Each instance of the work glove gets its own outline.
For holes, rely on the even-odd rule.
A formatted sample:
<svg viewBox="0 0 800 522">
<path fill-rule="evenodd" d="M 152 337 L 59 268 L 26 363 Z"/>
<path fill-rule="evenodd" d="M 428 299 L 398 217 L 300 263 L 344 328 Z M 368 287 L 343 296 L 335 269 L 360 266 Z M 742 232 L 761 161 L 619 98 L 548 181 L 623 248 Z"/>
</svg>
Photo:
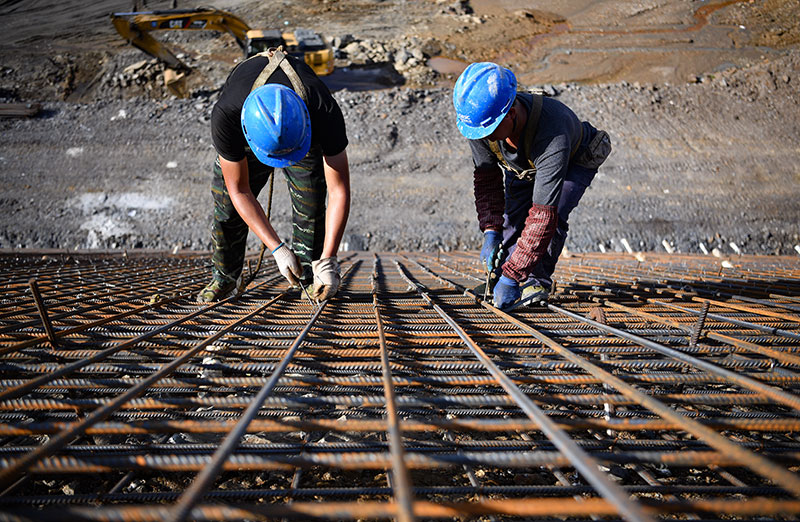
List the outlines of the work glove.
<svg viewBox="0 0 800 522">
<path fill-rule="evenodd" d="M 335 256 L 317 260 L 312 262 L 312 267 L 314 279 L 313 288 L 313 298 L 320 300 L 324 300 L 333 297 L 338 291 L 341 280 L 338 260 Z"/>
<path fill-rule="evenodd" d="M 502 242 L 502 233 L 492 230 L 486 230 L 484 233 L 485 239 L 480 254 L 480 261 L 485 264 L 488 272 L 492 272 L 494 270 L 497 256 Z"/>
<path fill-rule="evenodd" d="M 502 274 L 494 288 L 493 299 L 494 306 L 501 309 L 505 309 L 520 299 L 521 293 L 518 282 Z"/>
<path fill-rule="evenodd" d="M 280 272 L 289 282 L 293 286 L 298 286 L 302 273 L 302 268 L 295 254 L 282 242 L 272 253 Z"/>
</svg>

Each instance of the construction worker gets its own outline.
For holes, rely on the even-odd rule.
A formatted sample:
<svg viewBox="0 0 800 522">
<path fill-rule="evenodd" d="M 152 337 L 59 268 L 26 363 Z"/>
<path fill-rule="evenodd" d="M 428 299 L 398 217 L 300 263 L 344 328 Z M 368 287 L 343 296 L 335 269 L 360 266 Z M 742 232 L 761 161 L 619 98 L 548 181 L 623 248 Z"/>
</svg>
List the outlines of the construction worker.
<svg viewBox="0 0 800 522">
<path fill-rule="evenodd" d="M 453 98 L 459 131 L 469 140 L 474 167 L 474 192 L 479 225 L 485 239 L 479 257 L 490 275 L 494 274 L 493 303 L 499 308 L 506 309 L 520 305 L 546 301 L 553 284 L 552 275 L 566 240 L 569 216 L 591 183 L 598 169 L 611 151 L 608 134 L 577 118 L 571 109 L 559 101 L 533 93 L 517 92 L 517 80 L 512 71 L 493 63 L 482 62 L 469 65 L 458 78 L 454 88 Z"/>
<path fill-rule="evenodd" d="M 228 76 L 211 116 L 212 136 L 217 155 L 213 170 L 212 193 L 214 204 L 212 231 L 213 253 L 213 279 L 198 295 L 198 302 L 218 301 L 234 292 L 242 274 L 248 230 L 252 230 L 272 254 L 280 272 L 292 285 L 313 286 L 311 293 L 316 299 L 326 299 L 336 294 L 341 283 L 337 253 L 349 215 L 350 201 L 349 165 L 346 150 L 348 143 L 343 115 L 327 87 L 305 63 L 286 55 L 279 49 L 257 55 L 237 65 Z M 291 198 L 293 219 L 292 246 L 281 240 L 256 198 L 276 168 L 283 169 Z"/>
</svg>

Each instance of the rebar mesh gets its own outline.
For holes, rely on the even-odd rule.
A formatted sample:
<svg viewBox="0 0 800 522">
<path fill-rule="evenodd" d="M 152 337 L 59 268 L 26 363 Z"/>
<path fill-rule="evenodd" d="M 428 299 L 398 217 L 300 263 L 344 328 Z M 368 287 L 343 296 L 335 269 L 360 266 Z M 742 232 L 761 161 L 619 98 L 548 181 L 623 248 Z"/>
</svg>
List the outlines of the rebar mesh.
<svg viewBox="0 0 800 522">
<path fill-rule="evenodd" d="M 342 255 L 342 291 L 318 309 L 286 284 L 272 263 L 266 265 L 242 295 L 207 305 L 193 301 L 209 273 L 207 256 L 47 254 L 0 255 L 0 514 L 11 520 L 246 520 L 270 518 L 397 519 L 474 518 L 496 520 L 528 518 L 679 519 L 785 519 L 800 516 L 800 417 L 800 260 L 787 257 L 742 257 L 729 261 L 699 256 L 596 254 L 566 256 L 559 263 L 556 289 L 547 305 L 501 313 L 472 290 L 484 280 L 474 253 Z"/>
</svg>

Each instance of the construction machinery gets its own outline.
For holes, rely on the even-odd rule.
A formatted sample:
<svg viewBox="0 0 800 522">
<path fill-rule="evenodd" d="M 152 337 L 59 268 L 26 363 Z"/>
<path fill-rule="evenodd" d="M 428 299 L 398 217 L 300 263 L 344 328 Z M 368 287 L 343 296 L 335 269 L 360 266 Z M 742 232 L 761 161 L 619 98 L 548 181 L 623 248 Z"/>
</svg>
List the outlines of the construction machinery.
<svg viewBox="0 0 800 522">
<path fill-rule="evenodd" d="M 183 94 L 185 76 L 192 70 L 169 49 L 151 35 L 150 31 L 171 30 L 213 30 L 230 34 L 242 50 L 245 58 L 252 56 L 273 47 L 283 46 L 285 52 L 303 60 L 319 75 L 327 75 L 333 72 L 334 66 L 333 50 L 320 34 L 308 29 L 298 28 L 290 32 L 285 32 L 275 29 L 265 30 L 253 29 L 240 18 L 228 12 L 209 7 L 205 8 L 126 12 L 112 13 L 111 19 L 114 26 L 120 35 L 131 44 L 166 64 L 168 68 L 165 74 L 165 83 L 169 89 L 179 95 Z"/>
</svg>

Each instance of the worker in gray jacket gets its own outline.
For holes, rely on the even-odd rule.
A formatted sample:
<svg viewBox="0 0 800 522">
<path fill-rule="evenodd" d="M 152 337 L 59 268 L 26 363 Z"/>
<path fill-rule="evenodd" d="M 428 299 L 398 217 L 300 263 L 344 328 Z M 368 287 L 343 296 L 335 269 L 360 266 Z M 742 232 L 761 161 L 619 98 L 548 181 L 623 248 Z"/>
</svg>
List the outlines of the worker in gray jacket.
<svg viewBox="0 0 800 522">
<path fill-rule="evenodd" d="M 566 240 L 570 215 L 591 183 L 599 167 L 610 153 L 611 146 L 608 134 L 579 119 L 569 107 L 556 100 L 531 93 L 517 92 L 517 81 L 512 71 L 493 63 L 483 62 L 469 65 L 457 80 L 453 95 L 459 131 L 469 140 L 474 168 L 474 192 L 479 225 L 485 236 L 480 258 L 489 271 L 497 274 L 493 295 L 494 304 L 500 308 L 546 300 L 553 284 L 552 275 Z"/>
</svg>

